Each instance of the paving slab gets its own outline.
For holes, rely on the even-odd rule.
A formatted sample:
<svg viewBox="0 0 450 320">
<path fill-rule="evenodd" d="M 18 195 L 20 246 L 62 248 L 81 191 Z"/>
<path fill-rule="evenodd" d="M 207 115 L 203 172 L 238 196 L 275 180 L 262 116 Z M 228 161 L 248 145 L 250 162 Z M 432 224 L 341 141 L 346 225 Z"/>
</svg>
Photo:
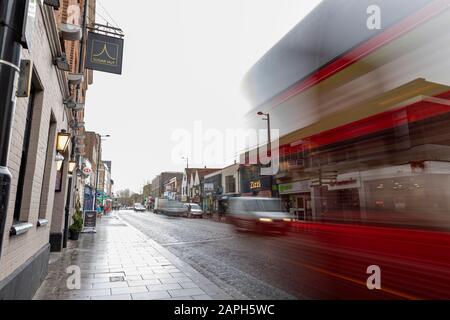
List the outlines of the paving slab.
<svg viewBox="0 0 450 320">
<path fill-rule="evenodd" d="M 215 299 L 226 300 L 232 299 L 225 292 L 176 256 L 132 226 L 123 221 L 115 215 L 98 220 L 97 233 L 80 235 L 80 240 L 76 242 L 69 241 L 68 247 L 63 253 L 51 254 L 48 276 L 34 297 L 35 300 L 152 300 L 173 299 L 190 300 L 194 299 L 207 300 Z M 73 280 L 75 274 L 67 272 L 69 267 L 78 268 L 80 278 L 78 282 Z M 68 283 L 72 284 L 76 283 L 80 284 L 80 289 L 68 289 Z"/>
</svg>

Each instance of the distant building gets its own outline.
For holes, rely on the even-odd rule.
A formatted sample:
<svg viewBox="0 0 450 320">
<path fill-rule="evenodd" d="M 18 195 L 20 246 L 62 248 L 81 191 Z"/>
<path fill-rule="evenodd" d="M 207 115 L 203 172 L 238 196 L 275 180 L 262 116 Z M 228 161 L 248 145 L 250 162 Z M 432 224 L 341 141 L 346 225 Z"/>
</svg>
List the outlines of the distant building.
<svg viewBox="0 0 450 320">
<path fill-rule="evenodd" d="M 152 198 L 159 198 L 160 196 L 160 175 L 158 175 L 152 180 L 151 187 L 151 194 Z"/>
<path fill-rule="evenodd" d="M 222 186 L 223 194 L 226 195 L 234 195 L 239 194 L 241 193 L 240 178 L 240 168 L 241 168 L 240 164 L 237 164 L 237 163 L 222 169 Z"/>
<path fill-rule="evenodd" d="M 181 200 L 181 190 L 183 175 L 183 173 L 176 173 L 173 177 L 168 180 L 163 184 L 164 192 L 164 197 L 169 199 L 176 200 Z"/>
<path fill-rule="evenodd" d="M 205 176 L 203 184 L 203 208 L 205 213 L 209 214 L 218 213 L 218 201 L 221 197 L 223 193 L 222 180 L 222 171 L 218 171 L 211 174 Z"/>
<path fill-rule="evenodd" d="M 166 189 L 165 188 L 165 184 L 169 181 L 174 178 L 178 178 L 182 177 L 183 173 L 177 172 L 164 172 L 152 179 L 152 189 L 151 196 L 154 198 L 161 198 L 165 196 Z"/>
<path fill-rule="evenodd" d="M 83 166 L 86 167 L 88 162 L 90 164 L 91 172 L 87 177 L 88 178 L 85 182 L 84 189 L 84 201 L 83 206 L 84 210 L 90 210 L 94 209 L 94 202 L 96 190 L 97 189 L 101 190 L 97 184 L 97 169 L 99 169 L 98 178 L 100 183 L 100 173 L 103 169 L 101 159 L 102 150 L 101 145 L 101 137 L 97 133 L 93 132 L 86 132 L 85 135 L 84 162 Z"/>
<path fill-rule="evenodd" d="M 185 170 L 183 175 L 182 186 L 182 191 L 181 200 L 184 202 L 192 202 L 202 204 L 202 184 L 206 175 L 222 170 L 217 168 L 189 168 Z"/>
<path fill-rule="evenodd" d="M 205 176 L 202 185 L 202 205 L 205 212 L 212 214 L 223 213 L 223 203 L 227 201 L 231 197 L 239 196 L 241 191 L 240 180 L 240 173 L 241 165 L 236 163 L 221 170 L 217 171 Z"/>
</svg>

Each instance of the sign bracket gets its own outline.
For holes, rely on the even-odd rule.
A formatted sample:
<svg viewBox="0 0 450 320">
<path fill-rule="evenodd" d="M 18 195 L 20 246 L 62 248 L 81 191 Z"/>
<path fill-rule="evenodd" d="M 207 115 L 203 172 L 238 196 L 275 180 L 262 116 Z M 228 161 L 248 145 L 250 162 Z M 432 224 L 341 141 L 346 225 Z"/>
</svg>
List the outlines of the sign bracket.
<svg viewBox="0 0 450 320">
<path fill-rule="evenodd" d="M 125 35 L 122 29 L 107 25 L 105 25 L 96 23 L 91 26 L 87 26 L 87 29 L 90 31 L 116 37 L 120 38 L 124 38 L 126 36 Z"/>
</svg>

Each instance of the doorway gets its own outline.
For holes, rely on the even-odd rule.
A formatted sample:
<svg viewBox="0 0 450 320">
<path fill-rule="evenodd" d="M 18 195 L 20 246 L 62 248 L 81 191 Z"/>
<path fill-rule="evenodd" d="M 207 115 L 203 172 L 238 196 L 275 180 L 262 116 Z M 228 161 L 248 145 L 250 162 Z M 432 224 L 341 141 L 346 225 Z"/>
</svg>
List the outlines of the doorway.
<svg viewBox="0 0 450 320">
<path fill-rule="evenodd" d="M 304 193 L 306 194 L 301 194 L 293 196 L 293 213 L 295 217 L 298 221 L 308 221 L 312 220 L 312 198 L 310 193 Z"/>
</svg>

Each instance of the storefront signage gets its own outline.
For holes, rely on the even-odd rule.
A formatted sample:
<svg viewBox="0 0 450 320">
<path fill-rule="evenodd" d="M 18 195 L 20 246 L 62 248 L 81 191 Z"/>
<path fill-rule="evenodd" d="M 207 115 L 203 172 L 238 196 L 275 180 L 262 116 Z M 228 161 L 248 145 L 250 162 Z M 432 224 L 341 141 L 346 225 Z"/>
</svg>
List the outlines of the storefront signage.
<svg viewBox="0 0 450 320">
<path fill-rule="evenodd" d="M 121 38 L 113 37 L 93 32 L 89 32 L 88 35 L 87 47 L 86 68 L 109 73 L 122 74 L 122 66 L 123 50 L 124 40 Z"/>
<path fill-rule="evenodd" d="M 348 189 L 359 188 L 361 187 L 361 185 L 360 181 L 352 178 L 345 180 L 339 180 L 333 183 L 328 186 L 328 190 L 332 191 Z"/>
<path fill-rule="evenodd" d="M 255 189 L 259 189 L 263 186 L 262 185 L 260 180 L 256 181 L 254 181 L 250 182 L 250 189 L 254 190 Z"/>
<path fill-rule="evenodd" d="M 204 190 L 207 191 L 214 191 L 215 187 L 214 183 L 205 183 L 204 186 Z"/>
<path fill-rule="evenodd" d="M 298 181 L 300 182 L 296 182 L 285 184 L 283 184 L 279 185 L 279 190 L 280 194 L 288 194 L 303 193 L 307 193 L 311 192 L 311 187 L 310 181 Z"/>
</svg>

